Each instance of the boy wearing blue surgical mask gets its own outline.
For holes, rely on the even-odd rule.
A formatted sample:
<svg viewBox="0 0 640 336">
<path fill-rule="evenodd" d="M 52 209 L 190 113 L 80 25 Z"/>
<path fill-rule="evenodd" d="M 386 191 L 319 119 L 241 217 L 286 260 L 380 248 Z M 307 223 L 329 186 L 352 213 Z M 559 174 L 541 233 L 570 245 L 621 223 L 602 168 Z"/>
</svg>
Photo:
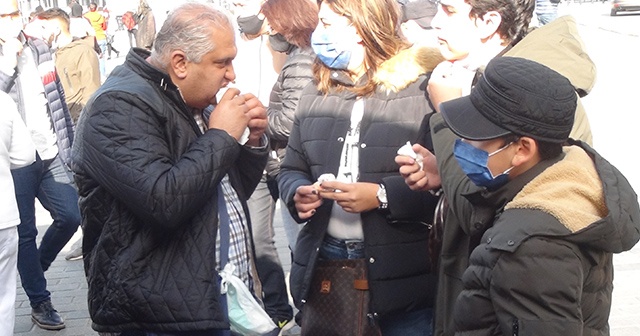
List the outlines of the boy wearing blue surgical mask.
<svg viewBox="0 0 640 336">
<path fill-rule="evenodd" d="M 432 188 L 442 179 L 442 188 L 451 206 L 448 215 L 459 220 L 460 230 L 448 230 L 470 236 L 457 238 L 469 242 L 470 256 L 453 256 L 469 262 L 459 270 L 461 288 L 455 301 L 446 301 L 453 323 L 445 334 L 476 334 L 491 330 L 498 335 L 558 335 L 609 334 L 608 318 L 611 305 L 613 273 L 612 254 L 630 250 L 640 238 L 640 211 L 635 193 L 622 174 L 585 143 L 568 138 L 573 126 L 577 101 L 573 86 L 567 78 L 539 63 L 515 57 L 500 57 L 489 62 L 482 76 L 468 96 L 440 104 L 441 114 L 432 118 L 431 129 L 439 174 L 428 168 L 435 158 L 427 152 L 421 152 L 426 158 L 424 170 L 417 172 L 411 159 L 399 157 L 395 160 L 403 166 L 399 170 L 414 189 L 421 185 Z M 443 254 L 441 261 L 452 256 Z"/>
</svg>

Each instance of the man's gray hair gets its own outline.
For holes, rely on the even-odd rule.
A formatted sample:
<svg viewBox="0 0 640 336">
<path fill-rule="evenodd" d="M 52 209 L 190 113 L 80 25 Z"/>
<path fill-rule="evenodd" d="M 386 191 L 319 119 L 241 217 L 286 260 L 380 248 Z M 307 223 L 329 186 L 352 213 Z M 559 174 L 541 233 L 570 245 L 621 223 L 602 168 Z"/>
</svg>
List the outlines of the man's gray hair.
<svg viewBox="0 0 640 336">
<path fill-rule="evenodd" d="M 157 34 L 153 47 L 152 56 L 159 64 L 166 67 L 170 61 L 169 57 L 172 51 L 177 50 L 182 50 L 186 55 L 187 60 L 195 63 L 199 63 L 204 55 L 214 50 L 215 46 L 211 39 L 212 29 L 221 29 L 233 32 L 233 25 L 229 17 L 224 13 L 207 4 L 201 3 L 185 3 L 172 11 L 168 16 L 161 29 Z"/>
</svg>

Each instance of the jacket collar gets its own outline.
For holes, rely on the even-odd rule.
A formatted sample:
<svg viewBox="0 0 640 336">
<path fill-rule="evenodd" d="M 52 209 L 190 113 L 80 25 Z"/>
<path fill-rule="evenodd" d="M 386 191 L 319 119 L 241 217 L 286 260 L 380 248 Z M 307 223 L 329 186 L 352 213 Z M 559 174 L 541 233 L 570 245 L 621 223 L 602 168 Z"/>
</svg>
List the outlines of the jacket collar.
<svg viewBox="0 0 640 336">
<path fill-rule="evenodd" d="M 439 50 L 435 48 L 429 48 L 421 46 L 415 46 L 401 51 L 399 53 L 381 64 L 372 79 L 381 87 L 388 91 L 395 92 L 399 92 L 418 80 L 420 76 L 431 72 L 440 62 L 445 61 Z"/>
<path fill-rule="evenodd" d="M 472 217 L 472 222 L 481 224 L 484 228 L 491 224 L 496 216 L 504 211 L 504 207 L 521 191 L 523 187 L 536 177 L 546 169 L 562 159 L 563 155 L 556 158 L 542 161 L 524 173 L 516 177 L 504 186 L 495 191 L 489 191 L 483 187 L 476 187 L 471 192 L 461 195 L 474 205 L 474 211 Z"/>
<path fill-rule="evenodd" d="M 149 51 L 144 49 L 135 47 L 127 54 L 126 59 L 129 66 L 136 69 L 138 74 L 143 78 L 158 85 L 165 91 L 169 90 L 174 91 L 178 91 L 178 87 L 173 83 L 169 75 L 164 71 L 154 66 L 146 60 L 150 55 Z"/>
</svg>

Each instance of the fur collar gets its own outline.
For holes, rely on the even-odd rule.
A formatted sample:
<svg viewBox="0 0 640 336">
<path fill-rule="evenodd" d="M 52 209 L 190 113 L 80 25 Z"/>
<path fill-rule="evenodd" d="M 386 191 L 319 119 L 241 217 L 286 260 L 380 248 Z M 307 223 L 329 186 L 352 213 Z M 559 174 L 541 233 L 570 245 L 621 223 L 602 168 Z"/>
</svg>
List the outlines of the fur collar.
<svg viewBox="0 0 640 336">
<path fill-rule="evenodd" d="M 413 46 L 413 47 L 400 51 L 397 55 L 386 61 L 381 64 L 373 78 L 376 84 L 388 91 L 395 92 L 401 91 L 417 80 L 422 75 L 431 72 L 438 64 L 444 60 L 440 52 L 437 48 L 431 48 L 420 46 Z"/>
<path fill-rule="evenodd" d="M 565 147 L 565 158 L 547 169 L 523 188 L 521 192 L 504 209 L 518 208 L 529 209 L 538 209 L 550 214 L 556 218 L 568 229 L 572 232 L 576 232 L 588 226 L 592 223 L 606 216 L 609 212 L 605 203 L 603 186 L 593 161 L 589 155 L 577 146 Z"/>
</svg>

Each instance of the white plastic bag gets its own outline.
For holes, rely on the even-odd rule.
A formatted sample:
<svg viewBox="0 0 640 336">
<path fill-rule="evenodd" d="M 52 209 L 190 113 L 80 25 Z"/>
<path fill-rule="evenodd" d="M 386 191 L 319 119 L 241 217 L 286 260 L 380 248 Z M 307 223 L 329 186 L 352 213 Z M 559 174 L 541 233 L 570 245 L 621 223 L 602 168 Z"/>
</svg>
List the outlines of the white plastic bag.
<svg viewBox="0 0 640 336">
<path fill-rule="evenodd" d="M 242 280 L 233 274 L 235 266 L 228 262 L 220 273 L 221 281 L 221 294 L 226 294 L 227 305 L 228 309 L 228 316 L 232 331 L 245 336 L 261 336 L 277 328 L 275 324 L 261 306 L 256 300 Z"/>
</svg>

